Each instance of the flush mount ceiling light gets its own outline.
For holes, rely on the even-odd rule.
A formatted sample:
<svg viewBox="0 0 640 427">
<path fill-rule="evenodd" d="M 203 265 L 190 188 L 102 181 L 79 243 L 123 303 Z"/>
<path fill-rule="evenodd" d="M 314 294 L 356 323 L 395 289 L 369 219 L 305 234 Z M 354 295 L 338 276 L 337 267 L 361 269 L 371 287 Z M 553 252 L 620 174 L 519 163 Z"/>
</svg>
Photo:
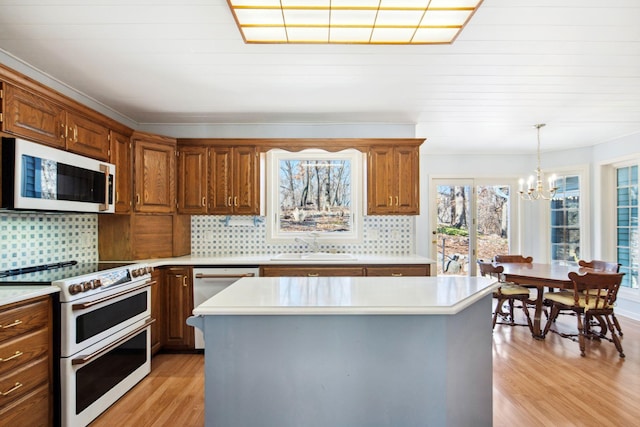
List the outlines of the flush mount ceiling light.
<svg viewBox="0 0 640 427">
<path fill-rule="evenodd" d="M 227 0 L 239 28 L 246 43 L 347 44 L 443 44 L 452 43 L 480 5 L 483 0 Z"/>
</svg>

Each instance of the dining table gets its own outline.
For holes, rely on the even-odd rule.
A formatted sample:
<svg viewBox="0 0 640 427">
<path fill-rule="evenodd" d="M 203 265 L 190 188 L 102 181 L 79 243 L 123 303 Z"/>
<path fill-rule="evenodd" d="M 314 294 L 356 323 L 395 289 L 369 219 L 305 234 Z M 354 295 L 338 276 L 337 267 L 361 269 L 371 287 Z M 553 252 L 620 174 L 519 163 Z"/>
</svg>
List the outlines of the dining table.
<svg viewBox="0 0 640 427">
<path fill-rule="evenodd" d="M 505 281 L 512 282 L 525 287 L 535 287 L 537 291 L 535 302 L 535 308 L 532 325 L 532 336 L 537 339 L 544 339 L 544 334 L 542 333 L 541 318 L 543 311 L 543 296 L 545 287 L 552 289 L 573 289 L 573 285 L 568 276 L 569 272 L 577 272 L 583 274 L 590 271 L 594 271 L 593 269 L 581 267 L 577 265 L 563 264 L 521 263 L 493 263 L 497 266 L 502 266 L 504 270 L 503 273 Z"/>
</svg>

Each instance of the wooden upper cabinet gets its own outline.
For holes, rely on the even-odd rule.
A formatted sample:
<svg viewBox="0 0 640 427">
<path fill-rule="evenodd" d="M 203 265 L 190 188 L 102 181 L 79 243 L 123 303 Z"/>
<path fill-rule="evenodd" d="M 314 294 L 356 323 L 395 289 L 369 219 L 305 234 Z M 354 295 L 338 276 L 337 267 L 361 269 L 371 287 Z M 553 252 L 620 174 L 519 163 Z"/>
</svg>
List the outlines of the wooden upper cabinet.
<svg viewBox="0 0 640 427">
<path fill-rule="evenodd" d="M 174 139 L 137 132 L 133 134 L 134 158 L 134 208 L 135 212 L 158 213 L 171 213 L 175 211 L 176 198 L 175 193 L 175 165 L 176 151 Z"/>
<path fill-rule="evenodd" d="M 368 159 L 367 214 L 372 215 L 396 214 L 415 215 L 419 214 L 419 148 L 415 146 L 374 146 L 369 151 Z"/>
<path fill-rule="evenodd" d="M 5 107 L 6 111 L 3 115 L 3 130 L 8 133 L 44 144 L 101 160 L 107 161 L 109 157 L 109 128 L 81 114 L 74 112 L 40 94 L 8 84 L 4 89 Z"/>
<path fill-rule="evenodd" d="M 201 146 L 188 146 L 178 148 L 178 212 L 182 214 L 207 214 L 207 209 L 208 150 L 207 147 Z"/>
<path fill-rule="evenodd" d="M 132 198 L 132 170 L 133 166 L 132 157 L 132 144 L 129 136 L 111 130 L 110 135 L 110 162 L 116 165 L 115 213 L 127 213 L 131 212 Z"/>
<path fill-rule="evenodd" d="M 66 145 L 65 135 L 66 115 L 63 107 L 39 95 L 5 83 L 4 91 L 5 109 L 3 116 L 3 130 L 11 134 L 58 148 L 64 149 Z"/>
<path fill-rule="evenodd" d="M 209 214 L 257 215 L 260 211 L 259 198 L 259 165 L 257 148 L 252 146 L 240 146 L 236 147 L 209 147 Z"/>
<path fill-rule="evenodd" d="M 100 160 L 109 161 L 109 129 L 106 127 L 84 116 L 75 113 L 67 112 L 66 117 L 66 127 L 65 131 L 66 141 L 66 147 L 69 151 L 84 155 Z"/>
</svg>

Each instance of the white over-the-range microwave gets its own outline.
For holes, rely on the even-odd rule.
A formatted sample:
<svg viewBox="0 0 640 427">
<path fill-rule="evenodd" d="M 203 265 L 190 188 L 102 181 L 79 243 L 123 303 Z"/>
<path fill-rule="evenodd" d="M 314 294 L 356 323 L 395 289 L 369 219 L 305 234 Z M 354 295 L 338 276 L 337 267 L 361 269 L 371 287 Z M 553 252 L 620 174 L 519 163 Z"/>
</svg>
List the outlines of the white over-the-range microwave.
<svg viewBox="0 0 640 427">
<path fill-rule="evenodd" d="M 80 212 L 91 213 L 114 213 L 115 165 L 21 139 L 11 138 L 2 138 L 2 208 L 9 209 Z"/>
</svg>

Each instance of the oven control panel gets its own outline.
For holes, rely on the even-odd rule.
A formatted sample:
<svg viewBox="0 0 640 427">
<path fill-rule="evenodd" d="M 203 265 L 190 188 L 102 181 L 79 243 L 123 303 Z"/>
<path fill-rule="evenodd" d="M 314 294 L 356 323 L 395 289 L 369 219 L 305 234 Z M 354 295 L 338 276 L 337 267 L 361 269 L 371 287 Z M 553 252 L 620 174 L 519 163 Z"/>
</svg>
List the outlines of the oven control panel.
<svg viewBox="0 0 640 427">
<path fill-rule="evenodd" d="M 87 295 L 101 292 L 113 287 L 129 283 L 143 280 L 149 276 L 153 270 L 153 267 L 141 264 L 136 264 L 131 266 L 115 268 L 77 277 L 54 282 L 53 285 L 60 287 L 61 293 L 61 301 L 67 301 Z"/>
</svg>

